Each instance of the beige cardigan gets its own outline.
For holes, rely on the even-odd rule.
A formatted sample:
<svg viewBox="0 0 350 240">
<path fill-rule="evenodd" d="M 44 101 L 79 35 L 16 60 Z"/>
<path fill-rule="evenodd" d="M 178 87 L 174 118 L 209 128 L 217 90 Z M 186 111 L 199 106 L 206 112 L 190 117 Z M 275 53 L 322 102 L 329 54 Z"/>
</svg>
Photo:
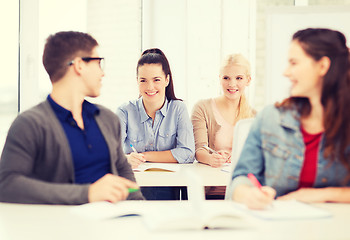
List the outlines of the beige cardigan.
<svg viewBox="0 0 350 240">
<path fill-rule="evenodd" d="M 213 111 L 211 103 L 212 99 L 207 99 L 203 100 L 200 100 L 193 108 L 191 119 L 192 123 L 195 140 L 195 146 L 196 152 L 201 149 L 204 149 L 202 145 L 206 145 L 215 150 L 220 150 L 215 147 L 215 140 L 216 134 L 221 127 L 216 121 Z M 255 111 L 251 109 L 246 100 L 245 96 L 242 96 L 239 107 L 240 109 L 236 122 L 241 119 L 246 118 L 254 117 Z M 205 187 L 206 195 L 225 195 L 225 187 Z"/>
<path fill-rule="evenodd" d="M 202 145 L 206 145 L 215 150 L 220 150 L 215 147 L 215 140 L 216 134 L 221 127 L 216 121 L 211 104 L 212 99 L 207 99 L 203 100 L 200 100 L 193 108 L 191 119 L 192 123 L 195 140 L 196 153 L 199 149 L 203 149 Z M 254 117 L 255 111 L 251 109 L 246 100 L 245 96 L 242 96 L 241 101 L 239 106 L 240 110 L 236 122 L 241 119 Z"/>
</svg>

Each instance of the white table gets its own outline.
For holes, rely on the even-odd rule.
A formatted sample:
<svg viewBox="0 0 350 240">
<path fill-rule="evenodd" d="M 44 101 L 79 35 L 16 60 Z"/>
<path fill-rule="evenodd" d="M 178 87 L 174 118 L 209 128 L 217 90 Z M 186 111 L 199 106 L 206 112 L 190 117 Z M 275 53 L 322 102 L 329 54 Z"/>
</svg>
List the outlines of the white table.
<svg viewBox="0 0 350 240">
<path fill-rule="evenodd" d="M 199 163 L 200 162 L 195 162 L 192 164 L 177 164 L 180 170 L 176 172 L 134 172 L 137 183 L 141 186 L 188 186 L 188 178 L 187 174 L 196 175 L 201 178 L 202 184 L 204 186 L 226 186 L 229 182 L 231 175 L 230 173 L 223 171 L 219 168 L 214 168 L 208 165 Z M 145 165 L 152 165 L 152 163 L 145 163 Z M 171 165 L 173 164 L 162 163 L 165 165 Z"/>
<path fill-rule="evenodd" d="M 145 227 L 141 217 L 128 217 L 97 221 L 82 218 L 71 214 L 70 210 L 71 206 L 37 205 L 28 205 L 0 203 L 0 240 L 14 240 L 23 239 L 30 240 L 81 239 L 85 240 L 96 239 L 160 239 L 164 240 L 179 239 L 203 240 L 224 239 L 266 240 L 277 239 L 309 240 L 318 239 L 350 239 L 350 204 L 315 204 L 318 206 L 333 212 L 333 217 L 329 218 L 312 220 L 274 221 L 266 221 L 255 218 L 250 218 L 254 227 L 246 229 L 224 230 L 171 231 L 151 231 Z M 148 204 L 167 204 L 166 202 L 148 201 L 130 201 L 129 207 L 138 206 L 144 203 L 146 208 Z"/>
</svg>

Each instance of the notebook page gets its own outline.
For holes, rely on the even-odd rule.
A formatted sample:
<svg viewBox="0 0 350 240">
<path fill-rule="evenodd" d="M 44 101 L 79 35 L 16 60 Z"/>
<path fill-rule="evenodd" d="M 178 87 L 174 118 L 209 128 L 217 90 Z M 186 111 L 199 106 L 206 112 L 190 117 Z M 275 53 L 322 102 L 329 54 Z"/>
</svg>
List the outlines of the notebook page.
<svg viewBox="0 0 350 240">
<path fill-rule="evenodd" d="M 262 210 L 255 210 L 249 209 L 244 205 L 236 203 L 236 207 L 240 208 L 240 209 L 245 211 L 254 216 L 267 220 L 281 220 L 304 219 L 311 219 L 331 217 L 333 215 L 327 211 L 317 207 L 308 204 L 293 200 L 289 201 L 283 201 L 275 200 L 271 206 L 266 209 Z"/>
</svg>

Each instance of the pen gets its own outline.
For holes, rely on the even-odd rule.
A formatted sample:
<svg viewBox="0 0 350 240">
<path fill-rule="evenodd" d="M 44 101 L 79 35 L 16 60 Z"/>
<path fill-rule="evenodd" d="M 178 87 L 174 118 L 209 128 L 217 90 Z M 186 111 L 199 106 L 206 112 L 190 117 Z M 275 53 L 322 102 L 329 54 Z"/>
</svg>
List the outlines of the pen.
<svg viewBox="0 0 350 240">
<path fill-rule="evenodd" d="M 138 153 L 135 148 L 134 148 L 132 144 L 130 144 L 131 149 L 132 147 L 133 152 Z"/>
<path fill-rule="evenodd" d="M 260 183 L 254 175 L 255 174 L 250 173 L 249 172 L 247 176 L 251 182 L 254 186 L 259 188 L 260 190 L 262 187 Z"/>
<path fill-rule="evenodd" d="M 251 182 L 254 186 L 260 189 L 260 191 L 266 195 L 267 193 L 262 190 L 262 187 L 260 183 L 254 175 L 255 174 L 249 173 L 248 172 L 247 176 Z M 273 204 L 272 203 L 265 208 L 267 209 L 271 209 L 273 208 Z"/>
<path fill-rule="evenodd" d="M 131 193 L 132 193 L 136 192 L 140 190 L 139 188 L 128 188 L 128 192 Z"/>
<path fill-rule="evenodd" d="M 205 145 L 203 145 L 204 148 L 210 152 L 218 154 L 219 153 L 209 147 Z"/>
</svg>

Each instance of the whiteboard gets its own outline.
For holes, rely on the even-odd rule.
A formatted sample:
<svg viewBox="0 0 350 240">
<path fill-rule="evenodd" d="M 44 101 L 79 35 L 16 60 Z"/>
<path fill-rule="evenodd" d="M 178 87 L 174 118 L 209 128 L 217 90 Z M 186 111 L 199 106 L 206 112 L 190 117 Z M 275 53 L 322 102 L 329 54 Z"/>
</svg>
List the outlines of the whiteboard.
<svg viewBox="0 0 350 240">
<path fill-rule="evenodd" d="M 350 6 L 303 6 L 301 7 L 273 7 L 268 9 L 266 18 L 267 22 L 266 31 L 266 76 L 264 100 L 264 105 L 276 103 L 276 101 L 280 101 L 289 96 L 290 84 L 288 78 L 284 77 L 283 73 L 287 65 L 287 55 L 292 36 L 296 31 L 310 27 L 325 28 L 329 28 L 340 31 L 346 36 L 348 47 L 350 40 Z"/>
</svg>

